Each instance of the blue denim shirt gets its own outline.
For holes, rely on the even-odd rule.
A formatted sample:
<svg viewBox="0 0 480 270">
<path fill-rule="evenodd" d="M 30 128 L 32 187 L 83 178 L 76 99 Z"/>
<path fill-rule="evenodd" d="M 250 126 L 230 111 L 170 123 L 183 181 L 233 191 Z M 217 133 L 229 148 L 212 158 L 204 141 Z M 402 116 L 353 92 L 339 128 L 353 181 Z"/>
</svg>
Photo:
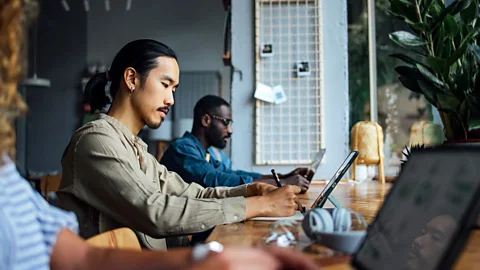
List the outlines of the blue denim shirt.
<svg viewBox="0 0 480 270">
<path fill-rule="evenodd" d="M 220 149 L 219 149 L 212 146 L 207 150 L 211 157 L 213 159 L 217 160 L 223 164 L 224 164 L 227 169 L 231 169 L 231 162 L 230 160 L 224 152 Z"/>
<path fill-rule="evenodd" d="M 211 157 L 210 161 L 205 160 L 207 152 L 196 138 L 190 132 L 186 132 L 183 137 L 176 140 L 171 144 L 163 155 L 160 163 L 164 165 L 169 171 L 173 171 L 180 175 L 185 182 L 195 182 L 205 187 L 211 187 L 226 186 L 231 187 L 251 183 L 253 179 L 257 179 L 262 175 L 255 173 L 228 169 L 223 163 Z"/>
</svg>

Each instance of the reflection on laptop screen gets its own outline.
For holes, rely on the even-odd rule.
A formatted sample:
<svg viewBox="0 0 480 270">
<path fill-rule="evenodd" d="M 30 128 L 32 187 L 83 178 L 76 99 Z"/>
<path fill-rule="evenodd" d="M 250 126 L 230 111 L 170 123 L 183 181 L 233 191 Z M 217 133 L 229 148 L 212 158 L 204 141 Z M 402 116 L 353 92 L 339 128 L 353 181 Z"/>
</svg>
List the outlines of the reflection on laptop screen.
<svg viewBox="0 0 480 270">
<path fill-rule="evenodd" d="M 363 269 L 395 269 L 423 270 L 436 269 L 445 255 L 462 219 L 476 192 L 480 183 L 478 166 L 480 159 L 478 152 L 454 151 L 438 151 L 416 152 L 409 160 L 371 227 L 364 242 L 355 255 L 354 262 Z"/>
</svg>

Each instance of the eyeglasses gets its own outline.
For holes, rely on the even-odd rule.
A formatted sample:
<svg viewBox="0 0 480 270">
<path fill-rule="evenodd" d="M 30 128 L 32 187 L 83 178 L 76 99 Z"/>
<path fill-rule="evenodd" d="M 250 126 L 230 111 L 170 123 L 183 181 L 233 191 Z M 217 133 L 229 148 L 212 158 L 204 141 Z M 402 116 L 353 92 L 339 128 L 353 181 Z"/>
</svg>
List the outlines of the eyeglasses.
<svg viewBox="0 0 480 270">
<path fill-rule="evenodd" d="M 233 123 L 233 120 L 231 119 L 229 119 L 221 117 L 215 115 L 207 114 L 211 117 L 220 121 L 227 127 L 231 127 Z"/>
</svg>

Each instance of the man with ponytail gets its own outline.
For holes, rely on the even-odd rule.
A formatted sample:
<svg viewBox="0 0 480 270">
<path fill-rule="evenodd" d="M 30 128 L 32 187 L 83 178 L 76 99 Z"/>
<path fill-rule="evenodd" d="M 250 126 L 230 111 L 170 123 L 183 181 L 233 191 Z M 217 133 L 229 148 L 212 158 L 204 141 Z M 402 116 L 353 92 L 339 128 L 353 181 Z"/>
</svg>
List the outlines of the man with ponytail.
<svg viewBox="0 0 480 270">
<path fill-rule="evenodd" d="M 108 230 L 125 226 L 134 229 L 145 248 L 160 249 L 166 248 L 165 237 L 199 233 L 212 229 L 215 225 L 239 222 L 255 216 L 292 216 L 299 207 L 297 195 L 300 191 L 300 187 L 288 185 L 278 189 L 272 185 L 257 183 L 230 188 L 205 188 L 195 183 L 187 183 L 176 173 L 170 172 L 147 151 L 147 145 L 136 135 L 146 125 L 152 128 L 161 128 L 161 123 L 174 104 L 174 94 L 179 84 L 179 68 L 176 56 L 173 50 L 164 44 L 154 40 L 140 39 L 128 43 L 117 53 L 108 72 L 95 75 L 88 83 L 85 90 L 98 102 L 97 106 L 102 106 L 106 101 L 105 88 L 108 84 L 113 101 L 107 114 L 100 114 L 99 119 L 88 123 L 75 132 L 62 157 L 62 178 L 58 194 L 59 204 L 62 208 L 75 212 L 80 222 L 80 234 L 84 237 L 90 237 Z"/>
<path fill-rule="evenodd" d="M 0 0 L 0 83 L 0 269 L 33 269 L 37 270 L 60 269 L 180 269 L 200 270 L 209 269 L 251 269 L 262 270 L 285 269 L 316 269 L 311 260 L 293 250 L 276 248 L 245 248 L 225 247 L 222 252 L 216 242 L 217 252 L 210 252 L 203 246 L 166 252 L 139 251 L 99 248 L 88 245 L 85 241 L 76 235 L 78 223 L 74 214 L 63 211 L 48 204 L 28 183 L 18 172 L 14 163 L 15 145 L 15 132 L 12 124 L 16 118 L 26 113 L 27 107 L 17 91 L 17 85 L 27 68 L 22 64 L 24 57 L 25 30 L 29 21 L 35 19 L 38 8 L 35 0 Z"/>
</svg>

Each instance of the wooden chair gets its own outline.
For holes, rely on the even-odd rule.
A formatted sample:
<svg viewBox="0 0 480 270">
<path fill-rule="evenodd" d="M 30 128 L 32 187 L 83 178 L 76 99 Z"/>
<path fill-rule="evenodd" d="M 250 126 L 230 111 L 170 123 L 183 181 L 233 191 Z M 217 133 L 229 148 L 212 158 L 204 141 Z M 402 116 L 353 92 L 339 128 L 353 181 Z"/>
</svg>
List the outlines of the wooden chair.
<svg viewBox="0 0 480 270">
<path fill-rule="evenodd" d="M 62 175 L 60 174 L 56 174 L 54 175 L 47 175 L 42 177 L 40 183 L 40 189 L 42 193 L 43 193 L 46 200 L 49 201 L 48 194 L 50 192 L 54 192 L 58 191 Z"/>
<path fill-rule="evenodd" d="M 359 151 L 359 155 L 352 165 L 352 178 L 356 180 L 356 164 L 374 165 L 378 165 L 378 175 L 380 180 L 383 184 L 385 183 L 384 162 L 384 151 L 383 132 L 382 128 L 378 123 L 369 121 L 360 121 L 353 126 L 351 132 L 351 150 Z"/>
<path fill-rule="evenodd" d="M 141 250 L 141 247 L 137 237 L 131 229 L 127 228 L 121 228 L 113 230 L 95 236 L 86 240 L 88 244 L 96 247 L 111 248 L 117 248 L 128 249 Z"/>
</svg>

